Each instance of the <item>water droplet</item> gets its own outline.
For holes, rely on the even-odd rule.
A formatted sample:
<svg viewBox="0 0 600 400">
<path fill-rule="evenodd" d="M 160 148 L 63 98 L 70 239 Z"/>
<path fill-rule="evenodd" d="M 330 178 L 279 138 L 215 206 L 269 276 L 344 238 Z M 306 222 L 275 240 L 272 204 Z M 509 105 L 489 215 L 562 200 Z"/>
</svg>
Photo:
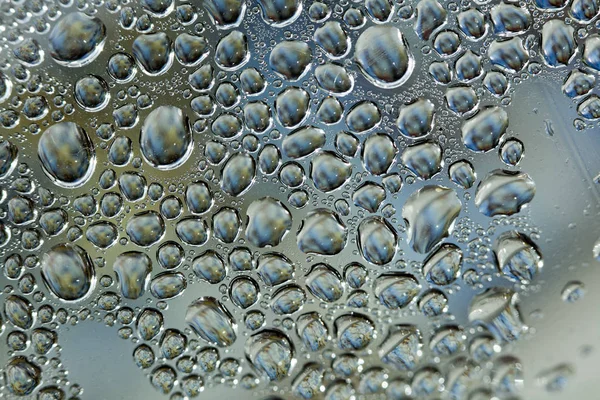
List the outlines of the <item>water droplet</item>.
<svg viewBox="0 0 600 400">
<path fill-rule="evenodd" d="M 454 221 L 461 211 L 462 205 L 455 191 L 451 189 L 440 186 L 426 186 L 415 192 L 409 197 L 404 206 L 401 214 L 408 224 L 408 235 L 412 248 L 419 253 L 427 253 L 433 248 L 443 239 L 449 235 L 453 228 Z"/>
<path fill-rule="evenodd" d="M 47 173 L 59 187 L 72 188 L 81 186 L 88 181 L 95 169 L 96 160 L 92 143 L 86 132 L 79 126 L 72 122 L 63 122 L 54 125 L 47 129 L 42 135 L 38 144 L 38 156 L 46 173 Z"/>
<path fill-rule="evenodd" d="M 236 339 L 236 331 L 237 327 L 233 318 L 227 309 L 218 301 L 211 297 L 204 297 L 195 301 L 188 306 L 185 319 L 187 324 L 197 333 L 199 337 L 211 344 L 217 345 L 220 347 L 226 347 L 232 345 Z"/>
</svg>

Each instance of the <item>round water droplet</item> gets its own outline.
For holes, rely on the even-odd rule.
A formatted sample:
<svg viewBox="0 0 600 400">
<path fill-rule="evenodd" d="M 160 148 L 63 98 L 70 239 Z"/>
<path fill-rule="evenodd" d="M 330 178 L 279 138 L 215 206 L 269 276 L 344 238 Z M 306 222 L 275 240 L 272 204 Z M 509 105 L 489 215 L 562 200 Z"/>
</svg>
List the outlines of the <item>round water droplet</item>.
<svg viewBox="0 0 600 400">
<path fill-rule="evenodd" d="M 294 350 L 291 342 L 287 336 L 278 330 L 264 330 L 248 338 L 245 345 L 245 354 L 248 359 L 256 369 L 267 377 L 271 381 L 279 381 L 286 378 L 296 363 L 294 356 Z"/>
<path fill-rule="evenodd" d="M 79 187 L 89 180 L 94 171 L 96 162 L 93 144 L 85 131 L 79 126 L 72 122 L 63 122 L 54 125 L 47 129 L 42 135 L 38 144 L 38 156 L 47 175 L 59 186 L 67 188 Z"/>
<path fill-rule="evenodd" d="M 388 89 L 400 86 L 407 81 L 413 71 L 415 62 L 410 51 L 406 40 L 399 29 L 393 26 L 374 26 L 368 28 L 361 34 L 356 42 L 355 52 L 354 57 L 365 77 L 376 86 Z"/>
<path fill-rule="evenodd" d="M 86 252 L 78 246 L 65 243 L 54 246 L 43 256 L 41 269 L 44 282 L 53 294 L 63 301 L 74 301 L 82 299 L 90 292 L 94 285 L 95 281 L 95 272 L 92 261 Z"/>
<path fill-rule="evenodd" d="M 102 21 L 96 17 L 90 17 L 81 12 L 73 12 L 60 19 L 53 27 L 49 35 L 49 41 L 50 53 L 54 60 L 60 64 L 72 67 L 79 67 L 88 64 L 94 60 L 102 50 L 106 33 L 106 28 Z"/>
</svg>

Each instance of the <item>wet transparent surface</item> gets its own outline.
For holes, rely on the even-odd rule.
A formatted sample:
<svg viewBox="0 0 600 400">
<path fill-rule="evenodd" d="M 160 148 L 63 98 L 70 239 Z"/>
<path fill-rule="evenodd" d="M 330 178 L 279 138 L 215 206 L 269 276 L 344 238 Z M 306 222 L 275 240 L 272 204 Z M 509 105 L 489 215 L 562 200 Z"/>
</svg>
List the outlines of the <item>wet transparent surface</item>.
<svg viewBox="0 0 600 400">
<path fill-rule="evenodd" d="M 600 68 L 599 5 L 594 0 L 510 2 L 388 1 L 231 0 L 33 1 L 0 2 L 0 352 L 0 395 L 5 398 L 80 399 L 275 397 L 287 398 L 500 399 L 594 398 L 600 324 L 597 318 L 600 191 L 598 72 Z"/>
</svg>

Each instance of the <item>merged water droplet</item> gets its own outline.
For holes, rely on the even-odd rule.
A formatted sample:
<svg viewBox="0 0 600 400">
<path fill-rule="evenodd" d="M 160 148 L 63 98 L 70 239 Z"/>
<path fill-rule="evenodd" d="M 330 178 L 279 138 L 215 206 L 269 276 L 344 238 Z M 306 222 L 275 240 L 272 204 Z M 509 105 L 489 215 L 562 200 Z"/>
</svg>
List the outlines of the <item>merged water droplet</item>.
<svg viewBox="0 0 600 400">
<path fill-rule="evenodd" d="M 340 220 L 337 214 L 325 209 L 318 209 L 308 214 L 302 222 L 300 229 L 297 235 L 297 243 L 300 250 L 305 253 L 313 253 L 323 255 L 334 255 L 340 253 L 346 245 L 347 237 L 347 229 Z"/>
<path fill-rule="evenodd" d="M 516 171 L 494 170 L 487 175 L 479 184 L 475 196 L 475 204 L 484 215 L 491 217 L 497 215 L 511 215 L 519 212 L 521 208 L 531 202 L 536 192 L 536 186 L 534 182 L 528 174 Z"/>
<path fill-rule="evenodd" d="M 461 211 L 462 205 L 455 191 L 451 189 L 440 186 L 425 186 L 412 194 L 407 200 L 402 209 L 402 216 L 407 222 L 408 226 L 408 230 L 407 234 L 412 248 L 419 253 L 427 253 L 432 249 L 443 239 L 449 235 L 452 230 L 454 221 Z"/>
<path fill-rule="evenodd" d="M 217 299 L 210 297 L 202 297 L 189 305 L 187 309 L 185 318 L 186 322 L 200 338 L 211 344 L 221 347 L 226 347 L 232 345 L 236 339 L 236 331 L 237 327 L 233 318 L 227 309 Z"/>
<path fill-rule="evenodd" d="M 132 52 L 140 66 L 146 74 L 153 76 L 162 74 L 169 70 L 172 64 L 173 60 L 172 44 L 171 40 L 165 32 L 158 32 L 157 33 L 145 34 L 138 36 L 134 41 L 132 47 Z"/>
<path fill-rule="evenodd" d="M 247 210 L 248 222 L 246 230 L 246 238 L 253 244 L 258 247 L 277 246 L 292 226 L 292 217 L 288 209 L 279 201 L 270 197 L 266 197 L 252 202 Z"/>
</svg>

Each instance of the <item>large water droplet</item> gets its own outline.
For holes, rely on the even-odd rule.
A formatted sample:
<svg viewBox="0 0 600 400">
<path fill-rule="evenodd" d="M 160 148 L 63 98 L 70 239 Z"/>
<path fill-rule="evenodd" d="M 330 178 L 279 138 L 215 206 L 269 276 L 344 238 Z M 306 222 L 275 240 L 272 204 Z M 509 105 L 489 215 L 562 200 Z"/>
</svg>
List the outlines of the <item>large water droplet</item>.
<svg viewBox="0 0 600 400">
<path fill-rule="evenodd" d="M 57 185 L 67 188 L 72 188 L 81 186 L 89 179 L 94 171 L 96 160 L 92 142 L 85 131 L 79 126 L 72 122 L 61 122 L 50 127 L 43 133 L 38 144 L 38 156 L 46 173 L 50 176 Z"/>
<path fill-rule="evenodd" d="M 91 260 L 87 253 L 81 248 L 75 245 L 65 243 L 54 246 L 50 251 L 43 256 L 41 269 L 44 282 L 51 292 L 60 299 L 66 301 L 74 301 L 82 299 L 89 293 L 95 282 L 95 271 Z"/>
<path fill-rule="evenodd" d="M 88 64 L 94 60 L 102 50 L 106 33 L 106 28 L 102 21 L 96 17 L 90 17 L 81 12 L 73 12 L 60 19 L 53 27 L 50 33 L 49 38 L 50 53 L 54 60 L 63 65 L 71 67 L 79 67 Z"/>
<path fill-rule="evenodd" d="M 534 182 L 528 174 L 516 171 L 494 170 L 487 175 L 479 184 L 475 196 L 475 204 L 484 215 L 491 217 L 497 215 L 511 215 L 519 212 L 523 206 L 532 201 L 536 191 L 536 187 Z"/>
<path fill-rule="evenodd" d="M 232 345 L 236 339 L 236 331 L 237 327 L 233 318 L 227 309 L 217 299 L 210 297 L 202 297 L 189 305 L 187 309 L 185 318 L 186 322 L 196 333 L 201 338 L 207 342 L 222 347 L 226 347 Z"/>
<path fill-rule="evenodd" d="M 324 255 L 333 255 L 337 254 L 343 250 L 346 244 L 347 238 L 347 229 L 340 220 L 337 214 L 325 209 L 318 209 L 308 214 L 304 220 L 297 235 L 297 243 L 300 250 L 305 253 L 314 253 Z"/>
<path fill-rule="evenodd" d="M 245 345 L 245 353 L 247 358 L 258 371 L 265 375 L 271 381 L 279 381 L 288 376 L 296 361 L 294 358 L 294 350 L 291 342 L 287 336 L 281 332 L 276 330 L 264 330 L 248 338 Z"/>
<path fill-rule="evenodd" d="M 151 165 L 156 168 L 164 170 L 168 170 L 176 168 L 184 163 L 189 157 L 193 149 L 191 132 L 190 132 L 188 119 L 179 108 L 172 106 L 162 106 L 153 110 L 147 117 L 142 127 L 140 138 L 140 147 L 145 160 Z"/>
<path fill-rule="evenodd" d="M 461 211 L 462 205 L 455 191 L 451 189 L 440 186 L 426 186 L 413 193 L 407 200 L 403 208 L 402 213 L 403 218 L 407 221 L 408 227 L 408 235 L 412 248 L 419 253 L 427 253 L 433 248 L 444 238 L 448 236 L 452 229 L 454 221 Z"/>
<path fill-rule="evenodd" d="M 411 54 L 406 41 L 400 30 L 393 26 L 374 26 L 368 28 L 361 34 L 356 42 L 355 55 L 354 57 L 365 77 L 375 85 L 382 88 L 394 88 L 399 86 L 406 82 L 412 73 L 414 66 L 414 60 Z"/>
</svg>

